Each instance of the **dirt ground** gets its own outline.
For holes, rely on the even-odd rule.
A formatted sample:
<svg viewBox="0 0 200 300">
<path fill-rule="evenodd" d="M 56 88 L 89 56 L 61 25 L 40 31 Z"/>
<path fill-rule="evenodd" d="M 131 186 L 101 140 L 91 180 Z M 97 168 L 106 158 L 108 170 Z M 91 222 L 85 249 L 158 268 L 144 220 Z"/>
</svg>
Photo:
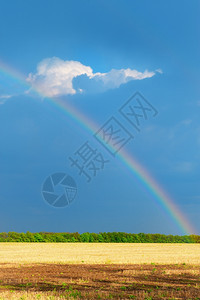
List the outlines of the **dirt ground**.
<svg viewBox="0 0 200 300">
<path fill-rule="evenodd" d="M 200 299 L 200 266 L 196 265 L 178 264 L 174 265 L 138 264 L 131 265 L 125 264 L 67 264 L 11 264 L 5 263 L 0 265 L 0 299 L 10 299 L 9 297 L 15 295 L 13 299 L 86 299 L 186 299 Z M 27 296 L 19 296 L 23 294 Z"/>
</svg>

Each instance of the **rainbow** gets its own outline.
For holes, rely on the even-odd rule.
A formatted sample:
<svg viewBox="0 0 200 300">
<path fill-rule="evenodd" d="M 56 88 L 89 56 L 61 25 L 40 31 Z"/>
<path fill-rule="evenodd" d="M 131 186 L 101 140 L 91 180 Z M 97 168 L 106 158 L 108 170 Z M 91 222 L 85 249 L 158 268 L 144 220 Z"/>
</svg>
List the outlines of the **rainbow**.
<svg viewBox="0 0 200 300">
<path fill-rule="evenodd" d="M 167 214 L 171 218 L 181 231 L 184 234 L 190 235 L 195 234 L 195 230 L 193 227 L 180 210 L 172 199 L 164 190 L 161 186 L 138 161 L 125 150 L 122 148 L 118 154 L 121 162 L 125 164 L 130 171 L 143 185 L 153 196 L 156 201 L 163 209 Z M 34 88 L 26 81 L 26 77 L 21 73 L 15 70 L 2 62 L 0 62 L 0 72 L 17 80 L 29 88 L 34 90 L 38 94 L 52 103 L 55 107 L 60 109 L 72 119 L 80 124 L 81 128 L 85 128 L 85 129 L 93 134 L 99 129 L 99 126 L 69 103 L 61 99 L 47 98 Z"/>
</svg>

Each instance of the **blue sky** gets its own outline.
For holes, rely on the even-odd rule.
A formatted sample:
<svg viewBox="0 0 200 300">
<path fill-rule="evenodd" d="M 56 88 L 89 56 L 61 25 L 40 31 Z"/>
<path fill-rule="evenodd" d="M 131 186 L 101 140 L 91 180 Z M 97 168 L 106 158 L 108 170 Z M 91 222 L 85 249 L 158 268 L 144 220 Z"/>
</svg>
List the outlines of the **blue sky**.
<svg viewBox="0 0 200 300">
<path fill-rule="evenodd" d="M 52 98 L 55 102 L 61 99 L 81 112 L 100 127 L 112 116 L 119 117 L 124 126 L 136 137 L 126 145 L 126 150 L 142 164 L 172 197 L 178 206 L 199 233 L 200 193 L 199 187 L 200 171 L 200 125 L 199 121 L 200 105 L 199 71 L 200 63 L 199 57 L 200 49 L 199 20 L 200 4 L 197 0 L 189 1 L 76 1 L 2 0 L 0 12 L 0 62 L 23 75 L 28 84 L 0 71 L 0 204 L 0 231 L 75 231 L 82 232 L 117 231 L 180 234 L 180 230 L 141 182 L 128 171 L 127 167 L 117 156 L 113 158 L 94 139 L 90 131 L 47 99 Z M 78 190 L 75 200 L 66 207 L 56 208 L 46 203 L 41 194 L 41 188 L 46 177 L 57 172 L 64 172 L 73 177 L 76 182 Z M 76 150 L 87 141 L 111 161 L 88 185 L 84 176 L 79 176 L 77 169 L 70 166 L 69 156 L 73 156 Z M 149 118 L 143 125 L 139 134 L 119 114 L 118 110 L 137 90 L 159 111 L 155 118 Z"/>
</svg>

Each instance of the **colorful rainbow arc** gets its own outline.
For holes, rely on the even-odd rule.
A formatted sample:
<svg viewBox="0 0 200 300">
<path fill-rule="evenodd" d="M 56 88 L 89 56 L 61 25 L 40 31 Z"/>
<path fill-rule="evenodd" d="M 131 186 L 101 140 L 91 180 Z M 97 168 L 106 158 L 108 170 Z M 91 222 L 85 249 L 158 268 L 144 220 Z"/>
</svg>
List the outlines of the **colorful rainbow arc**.
<svg viewBox="0 0 200 300">
<path fill-rule="evenodd" d="M 195 230 L 183 214 L 178 208 L 174 202 L 170 197 L 148 172 L 143 166 L 126 151 L 122 148 L 118 154 L 118 156 L 122 162 L 127 166 L 131 173 L 135 175 L 151 193 L 157 201 L 163 208 L 181 230 L 182 234 L 195 234 Z M 89 119 L 66 101 L 64 101 L 61 99 L 48 98 L 55 106 L 63 111 L 71 118 L 78 122 L 81 126 L 85 128 L 94 134 L 99 128 L 93 121 Z M 35 92 L 45 98 L 45 95 L 41 95 L 39 91 L 27 83 L 26 77 L 6 64 L 0 62 L 0 71 L 9 76 L 32 88 Z"/>
</svg>

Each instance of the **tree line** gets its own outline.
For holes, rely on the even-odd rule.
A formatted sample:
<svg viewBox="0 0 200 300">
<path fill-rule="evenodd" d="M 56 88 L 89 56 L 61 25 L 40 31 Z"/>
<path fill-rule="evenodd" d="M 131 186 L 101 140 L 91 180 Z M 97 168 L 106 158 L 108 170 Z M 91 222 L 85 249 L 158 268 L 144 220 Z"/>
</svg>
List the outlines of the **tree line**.
<svg viewBox="0 0 200 300">
<path fill-rule="evenodd" d="M 45 232 L 32 233 L 28 231 L 26 233 L 8 232 L 9 233 L 4 232 L 0 233 L 0 242 L 42 242 L 53 243 L 60 242 L 64 243 L 71 242 L 77 243 L 75 242 L 100 243 L 200 243 L 200 235 L 186 235 L 182 236 L 176 235 L 152 234 L 139 233 L 137 234 L 133 233 L 117 232 L 109 232 L 91 233 L 87 232 L 80 234 L 77 232 L 73 233 L 63 232 L 65 233 Z"/>
</svg>

